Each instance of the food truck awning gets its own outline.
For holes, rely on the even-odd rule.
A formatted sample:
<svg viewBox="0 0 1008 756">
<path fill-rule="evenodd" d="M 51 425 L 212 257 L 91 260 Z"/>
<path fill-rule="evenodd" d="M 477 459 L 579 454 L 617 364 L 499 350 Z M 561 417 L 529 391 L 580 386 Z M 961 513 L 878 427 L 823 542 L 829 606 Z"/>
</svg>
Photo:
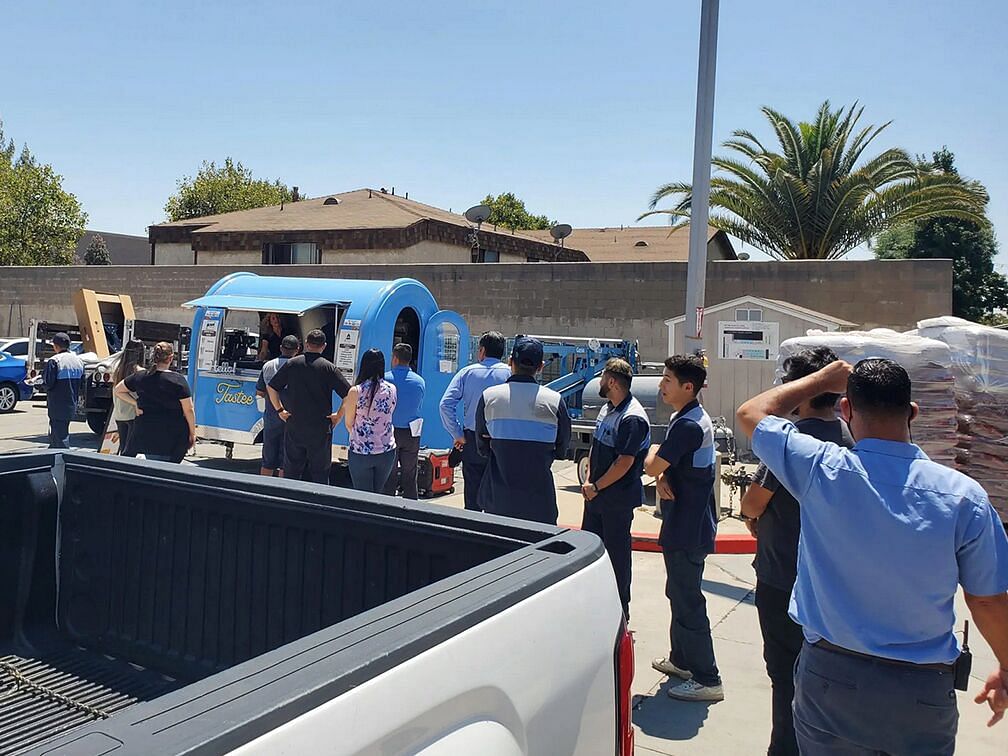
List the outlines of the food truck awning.
<svg viewBox="0 0 1008 756">
<path fill-rule="evenodd" d="M 335 306 L 346 303 L 325 299 L 304 299 L 285 297 L 251 296 L 219 294 L 207 295 L 185 303 L 181 307 L 188 308 L 199 307 L 284 314 L 292 314 L 300 316 L 313 309 L 326 306 Z"/>
</svg>

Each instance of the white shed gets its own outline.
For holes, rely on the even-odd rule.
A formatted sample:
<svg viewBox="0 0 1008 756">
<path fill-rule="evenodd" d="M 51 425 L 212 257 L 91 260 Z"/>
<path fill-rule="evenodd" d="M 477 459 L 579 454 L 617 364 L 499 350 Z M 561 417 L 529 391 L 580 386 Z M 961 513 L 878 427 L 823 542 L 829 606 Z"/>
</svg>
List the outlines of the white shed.
<svg viewBox="0 0 1008 756">
<path fill-rule="evenodd" d="M 782 301 L 748 295 L 704 308 L 702 340 L 708 357 L 708 384 L 700 398 L 711 417 L 723 416 L 734 429 L 734 411 L 742 402 L 773 385 L 779 344 L 786 339 L 805 335 L 810 328 L 832 331 L 857 329 L 858 324 Z M 669 354 L 681 353 L 685 350 L 684 329 L 685 316 L 667 319 Z M 739 452 L 748 451 L 749 441 L 735 433 Z"/>
</svg>

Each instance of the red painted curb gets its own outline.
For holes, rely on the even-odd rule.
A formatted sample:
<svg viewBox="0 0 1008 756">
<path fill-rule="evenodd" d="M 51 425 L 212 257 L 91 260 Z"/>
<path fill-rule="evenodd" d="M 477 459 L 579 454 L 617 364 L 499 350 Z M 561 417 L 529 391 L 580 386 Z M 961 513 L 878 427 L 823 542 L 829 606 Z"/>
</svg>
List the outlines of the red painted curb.
<svg viewBox="0 0 1008 756">
<path fill-rule="evenodd" d="M 756 554 L 756 539 L 750 535 L 746 534 L 718 534 L 715 539 L 715 554 Z M 636 551 L 661 553 L 662 549 L 658 541 L 657 535 L 637 533 L 631 533 L 632 549 Z M 581 529 L 577 526 L 563 525 L 562 527 L 574 530 Z"/>
</svg>

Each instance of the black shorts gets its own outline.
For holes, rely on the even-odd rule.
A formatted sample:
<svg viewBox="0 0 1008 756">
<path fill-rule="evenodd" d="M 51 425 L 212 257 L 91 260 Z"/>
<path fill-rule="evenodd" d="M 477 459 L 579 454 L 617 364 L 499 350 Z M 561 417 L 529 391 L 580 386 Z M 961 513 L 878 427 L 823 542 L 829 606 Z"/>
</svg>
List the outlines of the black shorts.
<svg viewBox="0 0 1008 756">
<path fill-rule="evenodd" d="M 284 425 L 276 428 L 264 428 L 263 433 L 262 456 L 262 467 L 266 469 L 279 469 L 283 467 L 285 429 Z"/>
</svg>

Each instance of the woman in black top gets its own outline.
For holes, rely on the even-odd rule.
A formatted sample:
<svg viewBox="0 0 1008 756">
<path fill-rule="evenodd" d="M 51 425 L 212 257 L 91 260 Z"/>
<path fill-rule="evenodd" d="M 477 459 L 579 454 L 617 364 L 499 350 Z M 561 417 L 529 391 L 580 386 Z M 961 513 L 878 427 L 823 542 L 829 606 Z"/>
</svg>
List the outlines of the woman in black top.
<svg viewBox="0 0 1008 756">
<path fill-rule="evenodd" d="M 169 369 L 174 356 L 172 344 L 160 341 L 154 348 L 153 359 L 156 369 L 139 371 L 127 377 L 115 387 L 114 394 L 124 401 L 137 403 L 138 413 L 131 441 L 131 451 L 149 459 L 179 463 L 195 442 L 195 420 L 191 392 L 184 376 Z M 134 401 L 130 392 L 138 396 Z"/>
</svg>

